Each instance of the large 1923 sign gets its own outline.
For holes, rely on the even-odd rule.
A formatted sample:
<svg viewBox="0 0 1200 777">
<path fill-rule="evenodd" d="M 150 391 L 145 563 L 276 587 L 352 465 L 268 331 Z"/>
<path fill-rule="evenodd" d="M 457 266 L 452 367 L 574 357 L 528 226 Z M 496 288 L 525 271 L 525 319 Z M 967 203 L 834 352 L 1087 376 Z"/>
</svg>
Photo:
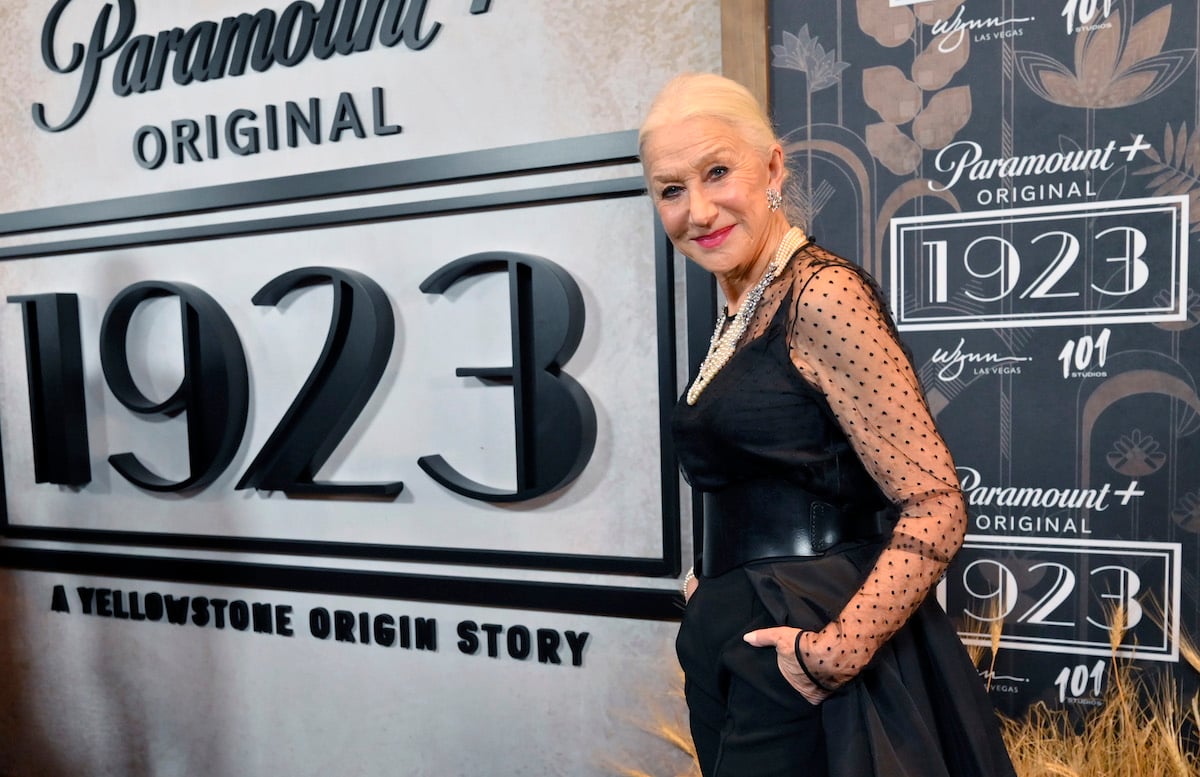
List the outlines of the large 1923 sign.
<svg viewBox="0 0 1200 777">
<path fill-rule="evenodd" d="M 135 414 L 153 417 L 186 414 L 189 474 L 176 481 L 155 473 L 132 452 L 111 455 L 108 462 L 127 481 L 148 491 L 185 492 L 210 485 L 230 464 L 244 437 L 250 397 L 246 356 L 234 324 L 215 299 L 193 284 L 145 281 L 124 289 L 109 306 L 100 329 L 100 355 L 107 386 L 117 400 Z M 470 482 L 438 455 L 422 457 L 419 464 L 437 481 L 462 495 L 487 501 L 525 501 L 563 487 L 577 476 L 589 459 L 595 440 L 595 413 L 587 393 L 560 368 L 578 344 L 584 317 L 581 293 L 569 274 L 548 260 L 530 255 L 494 253 L 468 256 L 454 262 L 422 284 L 423 290 L 440 293 L 465 274 L 504 270 L 510 277 L 514 350 L 512 366 L 458 372 L 511 384 L 516 418 L 517 489 L 505 491 Z M 394 496 L 404 488 L 400 481 L 370 484 L 317 482 L 313 479 L 361 413 L 379 383 L 394 345 L 395 327 L 390 300 L 373 279 L 353 270 L 308 266 L 277 276 L 253 296 L 254 304 L 278 306 L 291 291 L 320 283 L 333 287 L 331 321 L 323 351 L 302 389 L 236 486 L 292 495 Z M 41 294 L 8 298 L 24 305 L 35 481 L 80 486 L 91 481 L 77 298 L 74 294 Z M 147 397 L 131 374 L 127 344 L 132 317 L 144 301 L 166 296 L 179 298 L 184 370 L 180 385 L 161 402 Z"/>
<path fill-rule="evenodd" d="M 619 134 L 18 214 L 0 220 L 8 331 L 21 327 L 24 339 L 10 338 L 4 364 L 5 558 L 32 567 L 231 583 L 249 582 L 345 593 L 390 591 L 392 596 L 649 617 L 673 617 L 673 588 L 636 588 L 637 577 L 678 575 L 681 555 L 678 479 L 661 431 L 675 392 L 674 257 L 643 200 L 641 178 L 605 174 L 633 161 L 631 136 Z M 618 309 L 635 310 L 636 354 L 598 336 L 596 319 Z M 59 542 L 182 549 L 184 557 L 68 551 Z M 491 581 L 411 570 L 411 563 L 487 567 L 499 578 Z M 586 224 L 621 223 L 636 242 L 587 240 Z M 397 191 L 435 185 L 453 188 L 453 196 L 414 199 Z M 276 553 L 279 563 L 242 565 L 223 553 Z M 496 191 L 522 175 L 539 174 L 551 185 Z M 613 460 L 624 450 L 648 451 L 655 468 Z M 538 219 L 553 219 L 570 240 L 527 228 Z M 582 573 L 613 574 L 614 586 L 576 579 Z M 380 473 L 375 478 L 340 478 L 338 469 Z M 629 421 L 604 416 L 609 406 L 631 410 Z M 618 261 L 634 275 L 608 284 Z M 351 208 L 333 206 L 349 193 L 360 197 Z M 371 569 L 348 559 L 375 560 Z"/>
</svg>

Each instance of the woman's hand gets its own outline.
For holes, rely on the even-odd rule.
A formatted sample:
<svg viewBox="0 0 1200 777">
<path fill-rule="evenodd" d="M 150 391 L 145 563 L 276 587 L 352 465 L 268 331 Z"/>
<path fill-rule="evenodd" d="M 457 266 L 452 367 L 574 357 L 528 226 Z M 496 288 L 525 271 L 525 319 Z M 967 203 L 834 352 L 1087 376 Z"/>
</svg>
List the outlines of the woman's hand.
<svg viewBox="0 0 1200 777">
<path fill-rule="evenodd" d="M 781 673 L 788 683 L 811 704 L 818 705 L 827 698 L 832 692 L 818 686 L 803 669 L 796 655 L 796 650 L 801 630 L 792 627 L 780 626 L 752 631 L 744 635 L 743 639 L 752 646 L 765 648 L 772 647 L 776 650 L 778 665 Z"/>
</svg>

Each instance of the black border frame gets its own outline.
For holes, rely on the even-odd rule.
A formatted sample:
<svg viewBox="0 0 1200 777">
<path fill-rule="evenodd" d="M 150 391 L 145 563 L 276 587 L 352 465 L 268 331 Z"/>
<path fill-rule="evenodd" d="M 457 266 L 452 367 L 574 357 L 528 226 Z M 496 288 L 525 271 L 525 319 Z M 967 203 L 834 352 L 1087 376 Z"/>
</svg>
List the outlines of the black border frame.
<svg viewBox="0 0 1200 777">
<path fill-rule="evenodd" d="M 44 258 L 111 248 L 156 245 L 500 209 L 533 207 L 570 202 L 644 196 L 646 187 L 639 176 L 401 203 L 244 220 L 236 223 L 145 229 L 148 220 L 309 200 L 332 201 L 344 196 L 636 163 L 636 133 L 627 131 L 140 196 L 0 214 L 0 236 L 109 224 L 138 224 L 135 232 L 0 248 L 0 260 Z M 678 592 L 660 589 L 396 573 L 83 551 L 0 546 L 0 565 L 37 570 L 120 577 L 521 608 L 671 621 L 681 616 Z M 9 523 L 0 457 L 0 535 L 14 539 L 356 559 L 365 559 L 655 577 L 678 577 L 682 564 L 679 480 L 670 435 L 670 416 L 677 394 L 676 368 L 675 251 L 656 218 L 654 226 L 663 553 L 657 558 L 224 537 L 198 535 L 20 526 Z M 699 342 L 716 306 L 712 281 L 689 265 L 686 275 L 688 364 L 702 359 Z"/>
</svg>

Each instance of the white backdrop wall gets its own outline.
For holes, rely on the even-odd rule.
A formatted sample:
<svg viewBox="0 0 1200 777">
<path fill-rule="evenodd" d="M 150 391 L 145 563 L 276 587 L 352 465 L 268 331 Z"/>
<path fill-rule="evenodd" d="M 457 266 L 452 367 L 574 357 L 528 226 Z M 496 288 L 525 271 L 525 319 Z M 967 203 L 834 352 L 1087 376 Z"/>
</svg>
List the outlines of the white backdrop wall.
<svg viewBox="0 0 1200 777">
<path fill-rule="evenodd" d="M 569 198 L 534 204 L 244 232 L 229 229 L 264 219 L 320 220 L 325 214 L 634 178 L 640 169 L 628 163 L 172 215 L 152 220 L 77 226 L 75 205 L 633 130 L 657 87 L 677 70 L 718 70 L 720 41 L 718 0 L 564 3 L 536 0 L 389 2 L 382 6 L 422 12 L 423 49 L 374 44 L 367 50 L 180 86 L 168 75 L 161 89 L 120 97 L 112 89 L 118 52 L 102 60 L 95 96 L 74 126 L 53 133 L 36 127 L 31 111 L 42 103 L 49 125 L 64 122 L 80 88 L 81 68 L 71 69 L 72 43 L 87 44 L 108 7 L 107 43 L 126 20 L 133 38 L 270 8 L 280 16 L 304 3 L 263 1 L 159 2 L 4 2 L 0 20 L 0 222 L 11 227 L 26 212 L 66 205 L 53 228 L 0 235 L 0 290 L 8 297 L 60 292 L 78 296 L 91 479 L 79 487 L 36 482 L 21 305 L 0 305 L 0 413 L 7 559 L 40 552 L 108 557 L 101 570 L 0 567 L 0 775 L 578 775 L 611 773 L 614 762 L 674 774 L 679 756 L 638 725 L 671 701 L 673 621 L 594 615 L 585 607 L 478 606 L 435 590 L 439 579 L 467 585 L 597 586 L 619 603 L 622 590 L 673 592 L 675 578 L 494 563 L 419 562 L 386 553 L 387 548 L 649 559 L 664 558 L 658 328 L 652 208 L 642 196 Z M 102 373 L 99 350 L 103 314 L 124 288 L 147 279 L 194 285 L 213 297 L 234 324 L 249 366 L 249 418 L 234 460 L 208 487 L 181 494 L 153 494 L 121 478 L 105 458 L 129 450 L 166 479 L 188 476 L 186 415 L 148 422 L 117 402 Z M 509 490 L 515 479 L 512 392 L 454 375 L 457 367 L 511 364 L 507 281 L 503 274 L 475 276 L 440 295 L 421 293 L 420 281 L 459 256 L 511 250 L 549 258 L 579 284 L 587 322 L 566 367 L 596 408 L 596 444 L 579 477 L 550 494 L 516 504 L 491 504 L 453 494 L 422 473 L 416 458 L 438 452 L 468 477 Z M 308 376 L 329 326 L 330 287 L 306 289 L 273 308 L 253 305 L 251 295 L 281 273 L 306 266 L 334 266 L 367 274 L 385 291 L 397 322 L 394 346 L 379 387 L 318 476 L 331 481 L 405 482 L 393 500 L 302 499 L 234 487 Z M 183 377 L 178 303 L 166 297 L 138 307 L 127 341 L 131 372 L 148 396 L 168 396 Z M 236 155 L 222 137 L 196 139 L 199 156 L 147 169 L 134 158 L 133 138 L 145 126 L 170 134 L 173 121 L 223 124 L 238 109 L 255 112 L 262 150 Z M 323 141 L 266 149 L 266 112 L 319 100 Z M 335 571 L 378 575 L 379 588 L 351 596 L 278 581 Z M 365 138 L 348 129 L 333 143 L 329 127 L 345 92 L 361 114 Z M 190 563 L 245 565 L 237 584 L 189 577 Z M 411 601 L 386 588 L 387 576 L 434 581 Z M 56 8 L 62 11 L 51 40 L 56 73 L 42 60 L 43 29 Z M 122 573 L 117 558 L 132 558 L 130 569 L 180 569 L 174 579 Z M 163 603 L 189 601 L 186 622 L 175 624 Z M 303 554 L 237 543 L 282 540 Z M 154 230 L 175 230 L 181 239 L 145 240 Z M 263 587 L 245 583 L 263 569 Z"/>
</svg>

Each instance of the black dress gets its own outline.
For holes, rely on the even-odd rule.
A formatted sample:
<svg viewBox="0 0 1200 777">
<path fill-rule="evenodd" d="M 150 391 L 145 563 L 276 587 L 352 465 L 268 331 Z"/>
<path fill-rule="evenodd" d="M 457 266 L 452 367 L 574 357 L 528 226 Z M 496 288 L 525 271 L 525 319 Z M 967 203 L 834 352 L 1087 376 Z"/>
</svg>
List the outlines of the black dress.
<svg viewBox="0 0 1200 777">
<path fill-rule="evenodd" d="M 767 290 L 738 349 L 691 406 L 681 399 L 673 420 L 677 453 L 690 484 L 702 491 L 717 491 L 752 479 L 784 479 L 837 506 L 891 501 L 900 511 L 893 531 L 883 539 L 846 541 L 818 557 L 759 560 L 702 580 L 686 609 L 677 647 L 685 675 L 693 736 L 705 777 L 788 775 L 847 777 L 987 777 L 1014 774 L 979 675 L 945 614 L 929 593 L 961 543 L 966 521 L 965 506 L 952 462 L 922 396 L 917 379 L 875 287 L 859 269 L 811 244 L 801 248 Z M 748 646 L 740 637 L 748 631 L 775 625 L 804 628 L 800 654 L 821 684 L 839 688 L 819 706 L 809 705 L 780 675 L 775 650 Z"/>
</svg>

